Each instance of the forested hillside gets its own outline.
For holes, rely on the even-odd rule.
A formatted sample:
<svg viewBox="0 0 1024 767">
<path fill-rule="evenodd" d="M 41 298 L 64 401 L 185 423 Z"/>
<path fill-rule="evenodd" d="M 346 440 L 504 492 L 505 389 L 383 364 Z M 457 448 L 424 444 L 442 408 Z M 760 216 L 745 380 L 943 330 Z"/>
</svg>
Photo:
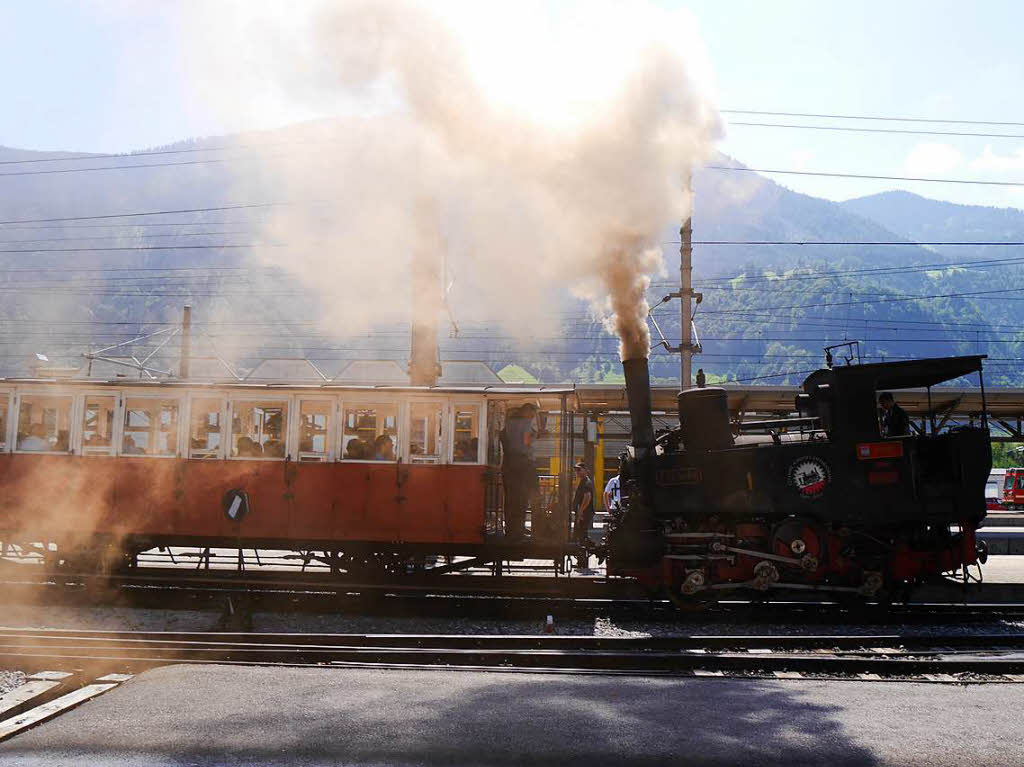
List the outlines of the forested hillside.
<svg viewBox="0 0 1024 767">
<path fill-rule="evenodd" d="M 70 161 L 67 156 L 0 148 L 0 172 L 10 174 L 0 192 L 3 250 L 3 370 L 23 374 L 38 352 L 60 361 L 176 323 L 183 304 L 191 303 L 199 327 L 196 354 L 222 354 L 244 371 L 265 357 L 310 357 L 329 372 L 351 359 L 407 359 L 406 327 L 389 323 L 371 336 L 320 325 L 324 295 L 259 254 L 261 248 L 288 246 L 271 240 L 261 226 L 267 203 L 282 203 L 275 178 L 244 147 L 275 139 L 267 135 L 189 141 L 156 150 L 167 153 Z M 917 246 L 918 241 L 1024 242 L 1024 212 L 954 205 L 896 192 L 839 203 L 797 194 L 753 173 L 705 169 L 695 176 L 694 282 L 703 295 L 695 323 L 705 353 L 694 362 L 713 376 L 769 383 L 795 383 L 822 361 L 822 346 L 857 339 L 866 360 L 981 352 L 991 355 L 990 381 L 1006 384 L 1024 384 L 1018 323 L 1024 306 L 1016 287 L 1024 273 L 1020 247 Z M 483 359 L 496 370 L 513 363 L 542 380 L 603 380 L 618 376 L 616 341 L 567 290 L 553 289 L 551 334 L 527 340 L 513 338 L 488 317 L 461 315 L 458 273 L 450 297 L 453 323 L 442 335 L 442 354 L 449 359 Z M 675 288 L 678 271 L 678 222 L 666 222 L 663 248 L 666 276 L 653 279 L 651 304 Z M 678 303 L 658 305 L 653 314 L 672 344 L 679 339 Z M 678 359 L 656 349 L 652 357 L 654 377 L 675 378 Z M 81 170 L 125 165 L 153 166 L 123 170 Z M 395 285 L 396 300 L 403 300 L 409 286 Z M 232 152 L 204 150 L 234 145 Z"/>
</svg>

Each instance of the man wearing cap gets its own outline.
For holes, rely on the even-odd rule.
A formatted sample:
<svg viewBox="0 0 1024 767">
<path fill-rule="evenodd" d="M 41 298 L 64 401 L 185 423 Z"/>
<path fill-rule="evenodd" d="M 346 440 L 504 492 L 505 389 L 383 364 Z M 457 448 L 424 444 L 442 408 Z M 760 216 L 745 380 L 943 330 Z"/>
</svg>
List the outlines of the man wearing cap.
<svg viewBox="0 0 1024 767">
<path fill-rule="evenodd" d="M 574 538 L 577 543 L 583 545 L 589 542 L 589 534 L 594 516 L 594 487 L 586 466 L 582 461 L 574 466 L 577 485 L 573 501 L 574 521 Z M 586 563 L 582 561 L 581 568 Z"/>
<path fill-rule="evenodd" d="M 504 492 L 505 536 L 511 540 L 521 539 L 525 534 L 526 509 L 530 502 L 539 495 L 539 483 L 535 463 L 535 451 L 534 444 L 537 433 L 535 422 L 537 407 L 532 403 L 526 403 L 517 409 L 509 411 L 500 438 L 502 449 L 502 477 Z"/>
</svg>

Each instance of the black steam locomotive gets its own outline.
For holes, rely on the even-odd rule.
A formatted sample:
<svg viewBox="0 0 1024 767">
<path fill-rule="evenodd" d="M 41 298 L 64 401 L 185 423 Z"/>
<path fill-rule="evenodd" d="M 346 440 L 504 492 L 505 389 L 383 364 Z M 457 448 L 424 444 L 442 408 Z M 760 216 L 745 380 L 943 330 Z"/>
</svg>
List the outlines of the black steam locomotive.
<svg viewBox="0 0 1024 767">
<path fill-rule="evenodd" d="M 871 598 L 896 593 L 928 577 L 985 562 L 985 554 L 976 544 L 975 532 L 986 513 L 984 488 L 991 467 L 991 449 L 984 407 L 968 425 L 916 430 L 906 436 L 886 438 L 881 435 L 877 399 L 879 391 L 929 387 L 977 372 L 981 382 L 982 356 L 970 356 L 845 366 L 818 370 L 805 380 L 794 404 L 799 417 L 743 425 L 730 423 L 726 391 L 720 388 L 688 389 L 678 395 L 680 427 L 656 438 L 653 430 L 648 365 L 644 358 L 624 362 L 632 429 L 630 450 L 621 458 L 622 509 L 611 519 L 605 543 L 609 573 L 637 578 L 653 590 L 664 588 L 677 603 L 714 600 L 743 590 L 793 589 L 860 594 Z"/>
</svg>

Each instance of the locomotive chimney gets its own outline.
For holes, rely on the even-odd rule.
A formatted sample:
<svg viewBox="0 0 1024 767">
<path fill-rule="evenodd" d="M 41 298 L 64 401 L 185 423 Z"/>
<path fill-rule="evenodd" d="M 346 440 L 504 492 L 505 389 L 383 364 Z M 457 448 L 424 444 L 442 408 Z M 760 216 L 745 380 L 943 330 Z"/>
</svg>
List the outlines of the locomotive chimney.
<svg viewBox="0 0 1024 767">
<path fill-rule="evenodd" d="M 648 361 L 644 356 L 623 361 L 627 399 L 631 421 L 631 443 L 638 452 L 647 452 L 653 450 L 655 442 L 651 409 L 652 405 Z"/>
</svg>

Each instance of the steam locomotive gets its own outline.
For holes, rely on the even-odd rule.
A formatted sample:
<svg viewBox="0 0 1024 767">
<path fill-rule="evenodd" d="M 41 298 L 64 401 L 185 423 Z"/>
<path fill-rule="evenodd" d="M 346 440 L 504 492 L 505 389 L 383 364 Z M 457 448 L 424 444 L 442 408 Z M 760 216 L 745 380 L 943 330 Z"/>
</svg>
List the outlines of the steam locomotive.
<svg viewBox="0 0 1024 767">
<path fill-rule="evenodd" d="M 992 462 L 985 408 L 967 423 L 947 428 L 915 428 L 910 435 L 887 438 L 881 434 L 876 397 L 881 390 L 928 387 L 975 373 L 981 382 L 982 355 L 829 367 L 816 371 L 805 380 L 794 404 L 798 417 L 740 425 L 731 423 L 724 388 L 687 389 L 678 394 L 679 428 L 654 436 L 647 359 L 634 359 L 623 362 L 631 420 L 631 445 L 621 459 L 622 508 L 610 521 L 604 547 L 610 574 L 634 577 L 653 591 L 663 589 L 678 604 L 712 601 L 740 591 L 800 590 L 880 598 L 898 594 L 929 577 L 982 564 L 987 555 L 974 534 L 986 513 L 985 486 Z"/>
</svg>

